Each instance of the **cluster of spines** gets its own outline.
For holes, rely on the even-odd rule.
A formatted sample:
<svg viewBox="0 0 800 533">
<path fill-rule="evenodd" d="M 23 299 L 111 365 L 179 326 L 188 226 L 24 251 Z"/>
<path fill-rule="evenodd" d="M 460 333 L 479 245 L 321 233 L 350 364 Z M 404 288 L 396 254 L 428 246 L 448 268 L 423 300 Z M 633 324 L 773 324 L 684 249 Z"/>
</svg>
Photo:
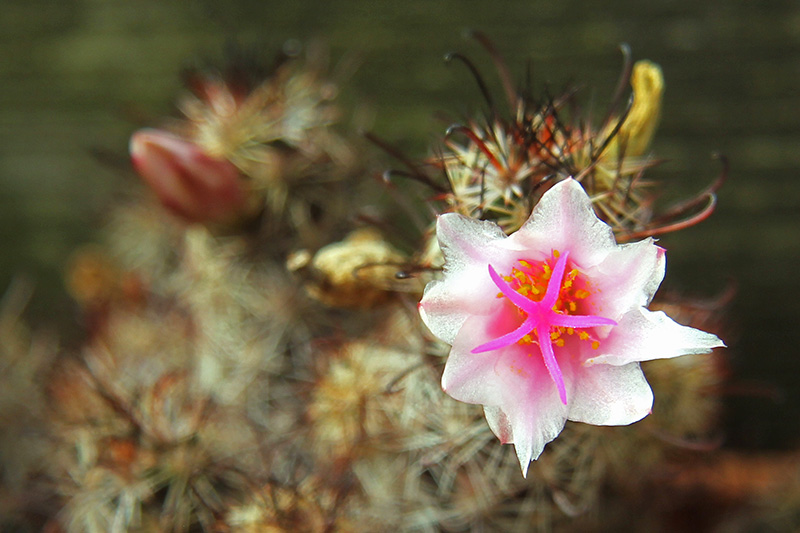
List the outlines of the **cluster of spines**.
<svg viewBox="0 0 800 533">
<path fill-rule="evenodd" d="M 421 166 L 403 159 L 410 171 L 394 172 L 425 183 L 435 191 L 440 211 L 452 211 L 471 217 L 496 221 L 507 233 L 515 232 L 527 218 L 539 197 L 555 182 L 570 177 L 579 180 L 592 199 L 596 214 L 612 227 L 618 240 L 622 242 L 682 229 L 708 218 L 715 206 L 715 193 L 724 180 L 727 170 L 725 163 L 721 177 L 694 197 L 662 211 L 656 210 L 658 188 L 643 176 L 660 161 L 647 152 L 659 117 L 664 83 L 660 68 L 649 61 L 631 62 L 629 49 L 623 45 L 625 64 L 609 108 L 600 124 L 595 126 L 591 118 L 582 116 L 575 103 L 575 90 L 569 90 L 559 97 L 534 98 L 529 90 L 518 90 L 513 86 L 508 68 L 500 55 L 486 37 L 479 33 L 473 33 L 495 62 L 510 111 L 503 112 L 492 97 L 477 68 L 462 54 L 451 54 L 447 57 L 463 61 L 475 77 L 489 109 L 483 118 L 472 118 L 448 128 L 440 149 Z M 633 90 L 625 99 L 626 86 Z"/>
</svg>

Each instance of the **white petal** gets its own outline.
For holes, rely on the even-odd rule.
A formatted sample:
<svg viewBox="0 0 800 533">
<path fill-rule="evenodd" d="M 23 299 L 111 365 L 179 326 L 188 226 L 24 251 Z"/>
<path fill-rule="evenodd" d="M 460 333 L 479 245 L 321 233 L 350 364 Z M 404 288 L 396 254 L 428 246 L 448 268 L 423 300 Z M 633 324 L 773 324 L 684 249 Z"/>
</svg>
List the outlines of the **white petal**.
<svg viewBox="0 0 800 533">
<path fill-rule="evenodd" d="M 681 355 L 706 353 L 717 347 L 723 347 L 724 343 L 716 335 L 678 324 L 661 311 L 654 312 L 641 308 L 629 312 L 620 319 L 618 325 L 612 328 L 608 337 L 601 341 L 598 355 L 587 360 L 585 365 L 606 364 L 621 366 L 633 362 L 675 357 Z"/>
<path fill-rule="evenodd" d="M 443 389 L 454 398 L 469 403 L 483 404 L 489 425 L 502 442 L 514 444 L 524 474 L 527 470 L 529 463 L 539 457 L 547 443 L 556 438 L 563 428 L 567 417 L 568 407 L 561 402 L 556 387 L 545 366 L 540 353 L 535 345 L 527 347 L 515 343 L 499 351 L 476 354 L 469 353 L 472 348 L 492 338 L 494 334 L 485 326 L 486 320 L 475 316 L 466 322 L 454 345 L 446 365 L 442 381 Z M 568 364 L 562 370 L 569 397 L 573 384 L 573 371 Z"/>
<path fill-rule="evenodd" d="M 569 420 L 598 425 L 627 425 L 642 419 L 651 412 L 653 401 L 652 390 L 646 381 L 638 363 L 633 363 L 621 366 L 601 365 L 576 368 L 576 386 L 573 391 L 570 403 Z"/>
<path fill-rule="evenodd" d="M 488 274 L 488 266 L 490 262 L 503 270 L 509 270 L 515 259 L 505 250 L 495 245 L 507 239 L 499 226 L 490 222 L 479 221 L 451 213 L 440 216 L 437 223 L 437 235 L 446 260 L 443 279 L 431 282 L 426 286 L 419 308 L 422 319 L 434 335 L 451 344 L 468 316 L 490 314 L 498 303 L 496 296 L 498 290 Z"/>
<path fill-rule="evenodd" d="M 505 390 L 510 384 L 504 382 L 507 377 L 499 368 L 506 352 L 502 350 L 476 354 L 471 353 L 472 349 L 498 336 L 492 328 L 492 323 L 484 317 L 472 316 L 467 320 L 453 345 L 442 376 L 442 389 L 456 399 L 468 403 L 488 405 L 499 405 L 504 402 L 506 397 Z M 518 386 L 517 380 L 512 380 L 510 386 Z M 518 344 L 508 349 L 520 348 Z"/>
<path fill-rule="evenodd" d="M 586 272 L 586 276 L 590 279 L 593 295 L 590 300 L 593 305 L 592 313 L 614 319 L 621 317 L 630 310 L 648 305 L 664 277 L 666 263 L 664 250 L 656 245 L 652 238 L 639 242 L 618 246 L 616 250 L 608 254 L 600 264 Z"/>
<path fill-rule="evenodd" d="M 524 395 L 512 394 L 510 387 L 504 390 L 506 397 L 501 405 L 484 407 L 485 415 L 491 429 L 503 443 L 513 443 L 518 457 L 523 475 L 526 475 L 530 462 L 539 458 L 547 444 L 556 438 L 563 429 L 566 422 L 568 409 L 560 400 L 556 389 L 542 365 L 545 380 L 539 381 L 539 388 L 532 383 L 540 380 L 528 380 L 525 387 L 516 390 Z"/>
<path fill-rule="evenodd" d="M 528 221 L 510 239 L 527 249 L 538 250 L 549 253 L 551 249 L 568 249 L 573 260 L 577 262 L 584 268 L 592 267 L 602 261 L 608 253 L 616 249 L 617 245 L 611 228 L 596 216 L 588 196 L 580 184 L 573 179 L 567 179 L 555 185 L 543 195 Z"/>
<path fill-rule="evenodd" d="M 512 431 L 512 438 L 524 477 L 526 475 L 530 462 L 539 458 L 546 444 L 554 440 L 561 432 L 565 425 L 567 417 L 567 406 L 561 403 L 554 385 L 551 389 L 541 390 L 531 390 L 531 395 L 528 402 L 523 402 L 519 399 L 511 406 L 511 410 L 506 412 Z M 554 394 L 546 394 L 547 390 Z"/>
<path fill-rule="evenodd" d="M 437 237 L 444 256 L 446 260 L 444 267 L 445 274 L 456 274 L 465 269 L 472 269 L 480 265 L 485 270 L 485 265 L 497 259 L 492 252 L 494 244 L 507 238 L 499 226 L 489 221 L 481 221 L 453 213 L 448 213 L 438 217 L 437 224 Z"/>
<path fill-rule="evenodd" d="M 528 387 L 526 395 L 521 397 L 515 397 L 502 407 L 509 419 L 512 430 L 512 439 L 524 476 L 527 471 L 530 462 L 537 459 L 543 451 L 546 444 L 555 439 L 563 429 L 568 415 L 568 406 L 562 403 L 555 386 L 542 363 L 542 372 L 537 376 L 541 379 L 528 381 Z M 568 375 L 564 375 L 565 380 L 570 387 Z"/>
<path fill-rule="evenodd" d="M 493 433 L 496 435 L 502 444 L 508 444 L 513 443 L 513 432 L 509 421 L 504 412 L 499 407 L 493 406 L 484 406 L 484 414 L 488 424 Z"/>
<path fill-rule="evenodd" d="M 441 280 L 436 280 L 431 282 L 425 287 L 423 297 L 418 307 L 422 320 L 434 335 L 445 342 L 452 344 L 458 332 L 469 315 L 467 306 L 460 302 L 455 293 Z"/>
<path fill-rule="evenodd" d="M 497 374 L 496 370 L 500 357 L 496 351 L 483 354 L 473 354 L 468 350 L 453 347 L 449 355 L 442 378 L 442 387 L 444 391 L 455 399 L 471 404 L 498 405 L 504 401 L 504 386 L 503 379 Z"/>
</svg>

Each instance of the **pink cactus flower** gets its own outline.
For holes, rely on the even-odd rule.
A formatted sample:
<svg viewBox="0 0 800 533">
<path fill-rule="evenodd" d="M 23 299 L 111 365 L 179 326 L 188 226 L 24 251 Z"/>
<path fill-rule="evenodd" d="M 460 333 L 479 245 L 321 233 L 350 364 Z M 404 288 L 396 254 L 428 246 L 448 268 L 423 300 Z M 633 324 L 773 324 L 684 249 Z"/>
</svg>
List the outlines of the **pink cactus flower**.
<svg viewBox="0 0 800 533">
<path fill-rule="evenodd" d="M 458 401 L 483 405 L 488 424 L 503 443 L 513 443 L 525 476 L 530 462 L 538 458 L 547 443 L 557 437 L 568 420 L 598 425 L 628 425 L 650 414 L 654 397 L 639 365 L 641 361 L 707 352 L 724 345 L 715 335 L 678 324 L 663 313 L 646 309 L 665 274 L 665 251 L 650 239 L 630 244 L 617 245 L 611 228 L 596 217 L 587 194 L 576 180 L 565 179 L 545 193 L 522 228 L 507 237 L 496 224 L 451 213 L 438 218 L 437 234 L 445 259 L 443 279 L 428 283 L 419 307 L 423 321 L 435 335 L 452 346 L 442 378 L 443 390 Z"/>
<path fill-rule="evenodd" d="M 219 222 L 233 219 L 243 211 L 247 198 L 243 181 L 237 168 L 227 160 L 211 157 L 196 144 L 166 131 L 154 129 L 143 129 L 134 133 L 130 142 L 130 153 L 135 169 L 148 184 L 164 206 L 174 214 L 190 222 Z"/>
</svg>

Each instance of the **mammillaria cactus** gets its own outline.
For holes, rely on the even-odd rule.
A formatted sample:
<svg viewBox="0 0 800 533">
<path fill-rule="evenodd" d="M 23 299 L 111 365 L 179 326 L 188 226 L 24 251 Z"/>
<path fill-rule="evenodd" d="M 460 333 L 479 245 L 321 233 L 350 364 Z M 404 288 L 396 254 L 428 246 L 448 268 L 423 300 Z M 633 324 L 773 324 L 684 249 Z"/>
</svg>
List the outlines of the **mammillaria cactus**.
<svg viewBox="0 0 800 533">
<path fill-rule="evenodd" d="M 43 393 L 29 404 L 39 428 L 36 449 L 55 449 L 41 470 L 29 468 L 19 475 L 38 479 L 50 531 L 308 531 L 601 529 L 599 501 L 611 516 L 627 505 L 618 495 L 642 487 L 681 443 L 710 436 L 714 429 L 719 356 L 703 354 L 721 345 L 712 320 L 693 311 L 692 302 L 654 296 L 664 274 L 664 253 L 651 236 L 688 226 L 711 213 L 714 185 L 695 199 L 659 215 L 653 208 L 657 184 L 646 188 L 642 176 L 654 165 L 648 151 L 660 110 L 663 78 L 657 65 L 640 61 L 624 72 L 635 92 L 626 109 L 615 104 L 599 127 L 567 114 L 566 103 L 574 95 L 538 100 L 514 90 L 503 63 L 498 63 L 511 114 L 491 113 L 448 128 L 434 156 L 421 161 L 408 173 L 436 192 L 413 208 L 431 215 L 412 248 L 394 242 L 393 221 L 367 215 L 359 189 L 380 184 L 369 171 L 376 157 L 338 125 L 337 86 L 299 58 L 282 58 L 277 67 L 245 76 L 239 67 L 189 75 L 189 92 L 178 101 L 184 117 L 132 134 L 133 165 L 153 194 L 116 207 L 103 246 L 78 252 L 68 278 L 86 319 L 86 338 L 78 348 L 60 350 Z M 616 428 L 572 424 L 568 419 L 603 425 L 630 424 L 649 414 L 632 427 Z"/>
</svg>

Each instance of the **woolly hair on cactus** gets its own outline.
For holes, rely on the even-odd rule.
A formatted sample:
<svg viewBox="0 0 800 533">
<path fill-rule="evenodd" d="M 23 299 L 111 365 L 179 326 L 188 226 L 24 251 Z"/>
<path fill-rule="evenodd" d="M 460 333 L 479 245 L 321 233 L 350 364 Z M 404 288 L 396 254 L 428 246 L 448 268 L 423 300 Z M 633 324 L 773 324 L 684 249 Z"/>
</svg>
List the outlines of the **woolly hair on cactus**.
<svg viewBox="0 0 800 533">
<path fill-rule="evenodd" d="M 210 296 L 205 286 L 221 259 L 217 256 L 204 272 L 192 272 L 191 299 L 174 292 L 159 296 L 144 286 L 134 295 L 126 291 L 101 291 L 111 297 L 104 302 L 86 301 L 95 315 L 89 337 L 78 353 L 62 355 L 48 386 L 50 416 L 55 420 L 49 436 L 59 449 L 47 471 L 61 497 L 61 522 L 68 531 L 187 530 L 198 527 L 213 531 L 216 516 L 224 510 L 223 496 L 241 495 L 253 481 L 267 478 L 266 467 L 257 447 L 264 439 L 246 413 L 250 403 L 242 401 L 243 392 L 265 387 L 266 375 L 279 365 L 271 350 L 278 341 L 260 322 L 254 327 L 252 316 L 223 285 L 215 288 L 213 312 L 202 300 Z M 235 268 L 227 268 L 227 275 L 242 284 Z M 256 342 L 253 327 L 260 331 Z M 179 271 L 174 278 L 187 275 Z"/>
</svg>

